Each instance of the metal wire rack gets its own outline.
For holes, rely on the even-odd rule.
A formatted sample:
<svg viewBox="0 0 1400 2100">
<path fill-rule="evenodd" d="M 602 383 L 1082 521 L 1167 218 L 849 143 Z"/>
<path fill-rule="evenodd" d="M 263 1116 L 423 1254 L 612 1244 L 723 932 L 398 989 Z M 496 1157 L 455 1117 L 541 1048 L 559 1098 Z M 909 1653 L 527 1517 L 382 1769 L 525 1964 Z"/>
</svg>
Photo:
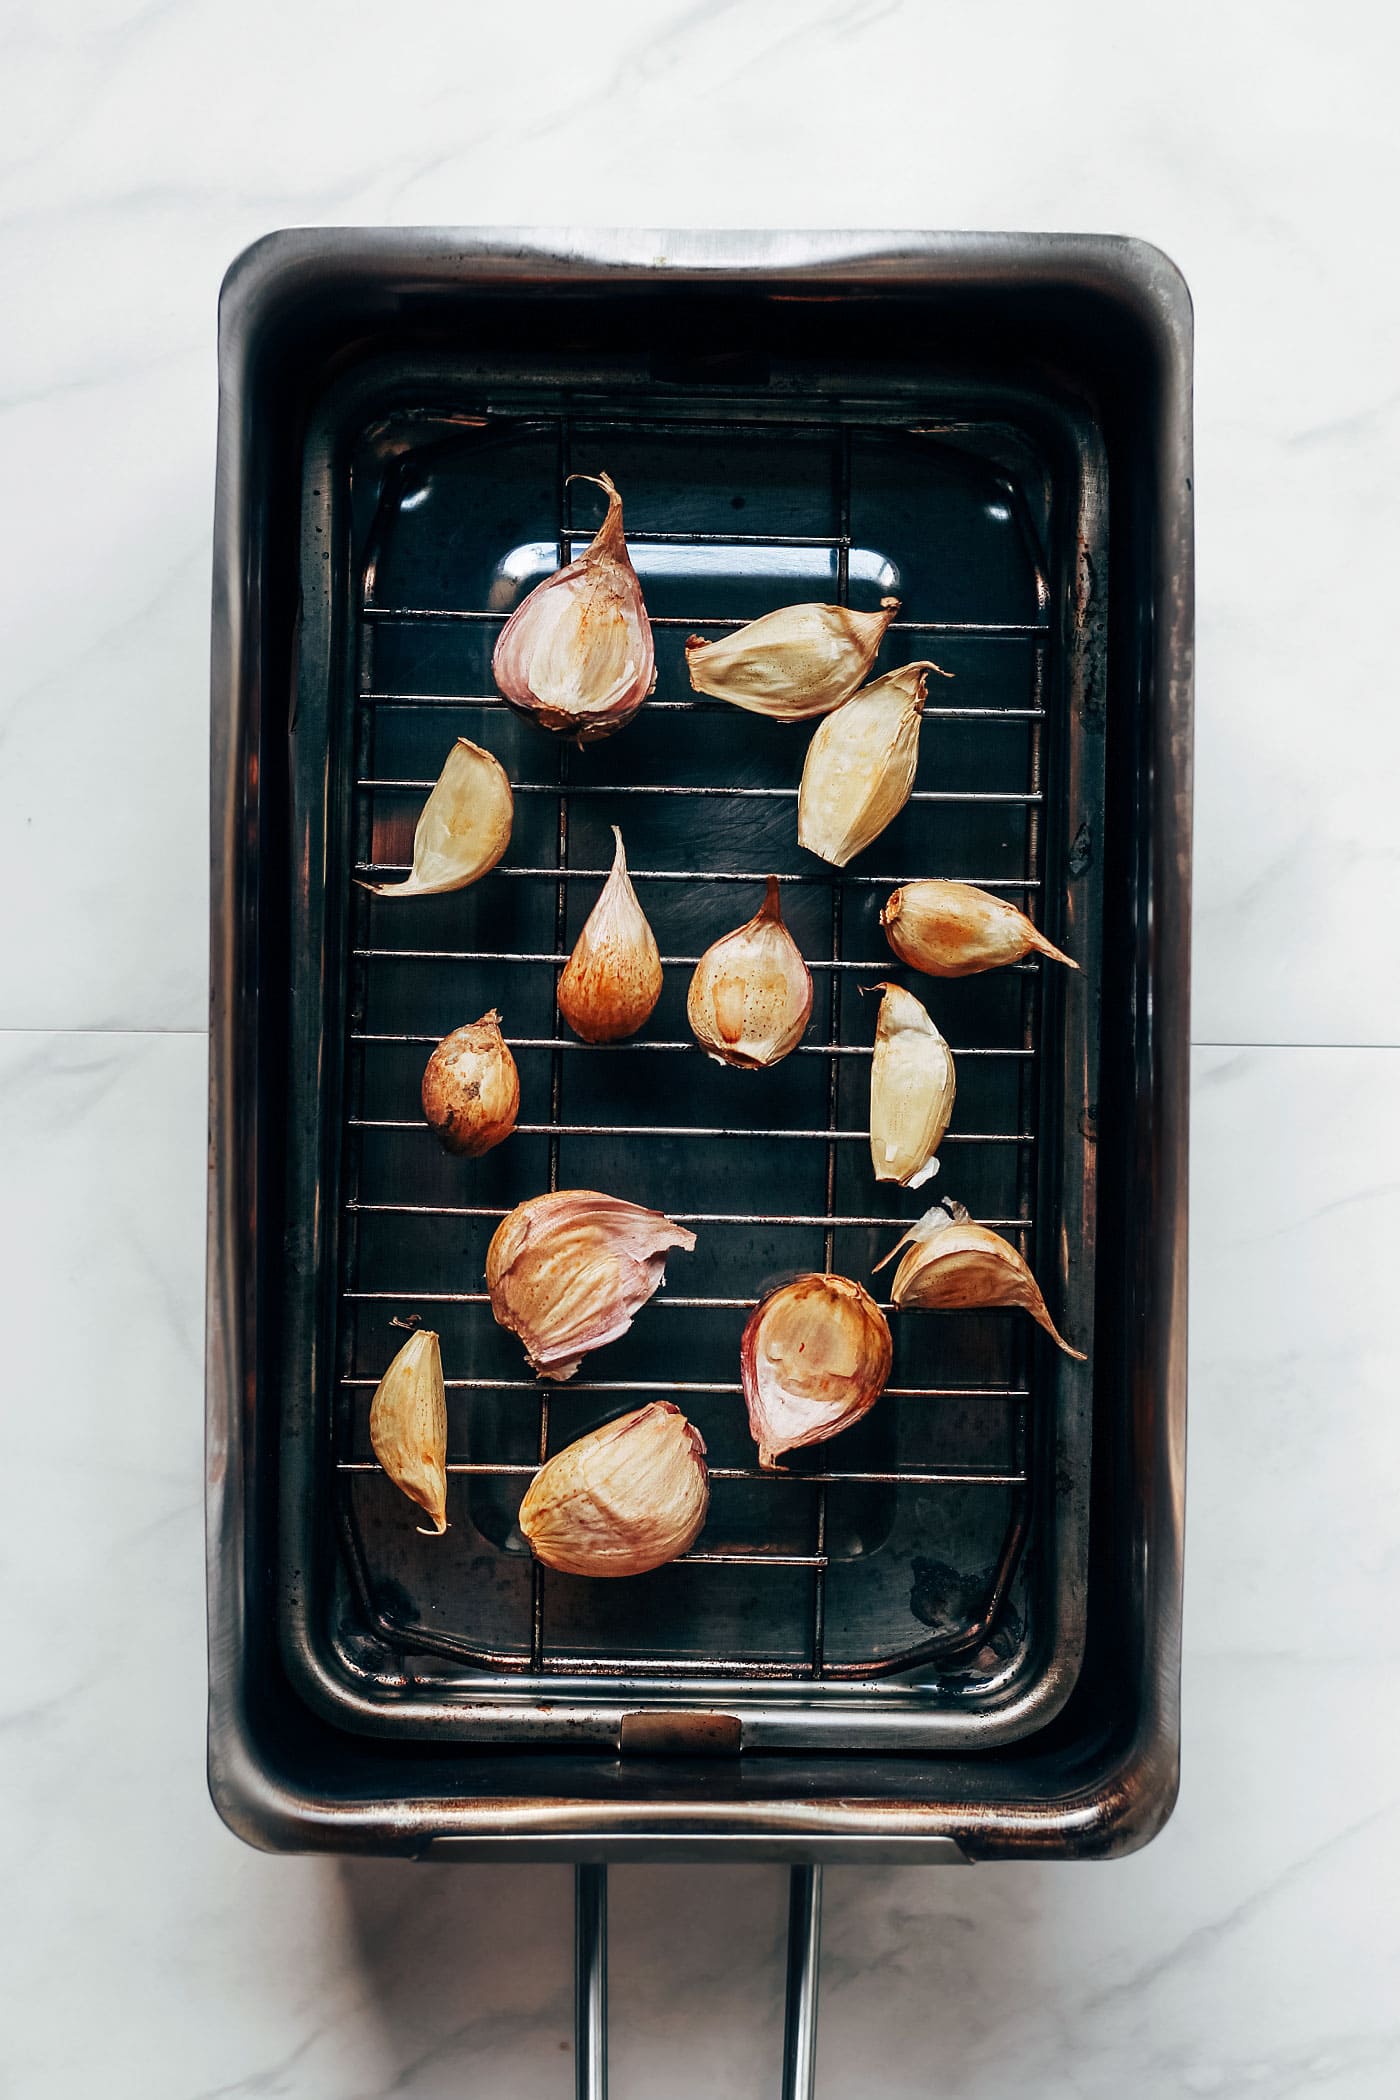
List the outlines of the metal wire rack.
<svg viewBox="0 0 1400 2100">
<path fill-rule="evenodd" d="M 413 719 L 423 753 L 447 744 L 433 725 L 441 716 L 514 722 L 504 703 L 485 693 L 445 691 L 412 674 L 412 636 L 467 627 L 491 638 L 510 610 L 379 601 L 380 534 L 372 536 L 357 613 L 352 852 L 345 899 L 351 960 L 346 1018 L 336 1452 L 339 1530 L 353 1593 L 364 1625 L 388 1649 L 496 1674 L 683 1679 L 688 1673 L 804 1684 L 852 1682 L 956 1663 L 982 1649 L 1012 1589 L 1034 1513 L 1029 1455 L 1035 1343 L 1008 1323 L 1004 1374 L 984 1380 L 892 1384 L 883 1407 L 935 1409 L 942 1403 L 1000 1402 L 1014 1410 L 1010 1461 L 843 1463 L 840 1445 L 775 1476 L 752 1463 L 714 1463 L 712 1481 L 756 1492 L 748 1536 L 695 1547 L 681 1568 L 801 1571 L 808 1590 L 800 1652 L 769 1656 L 699 1640 L 694 1654 L 662 1639 L 649 1648 L 631 1627 L 614 1652 L 554 1633 L 551 1604 L 557 1579 L 530 1562 L 527 1622 L 519 1639 L 498 1641 L 421 1609 L 376 1567 L 355 1488 L 378 1472 L 359 1431 L 378 1372 L 365 1366 L 364 1318 L 441 1309 L 490 1325 L 484 1288 L 447 1289 L 364 1249 L 371 1222 L 441 1220 L 472 1231 L 503 1217 L 520 1195 L 558 1187 L 567 1143 L 607 1145 L 596 1184 L 630 1194 L 638 1158 L 664 1140 L 733 1148 L 733 1208 L 663 1206 L 701 1236 L 693 1263 L 704 1281 L 706 1243 L 725 1233 L 798 1232 L 819 1256 L 792 1266 L 836 1268 L 842 1235 L 897 1227 L 924 1207 L 916 1196 L 894 1211 L 858 1201 L 841 1163 L 868 1139 L 852 1122 L 872 1045 L 856 1037 L 854 989 L 895 973 L 892 957 L 859 953 L 869 902 L 926 867 L 883 874 L 804 867 L 779 873 L 785 895 L 812 897 L 824 922 L 824 953 L 804 952 L 822 993 L 799 1065 L 825 1064 L 820 1112 L 795 1121 L 745 1119 L 747 1075 L 732 1074 L 732 1122 L 571 1112 L 575 1076 L 611 1063 L 629 1074 L 612 1099 L 681 1099 L 680 1059 L 699 1055 L 676 1031 L 591 1047 L 549 1025 L 511 1032 L 508 1016 L 519 985 L 556 987 L 577 927 L 607 869 L 573 862 L 580 810 L 663 806 L 670 838 L 682 843 L 724 811 L 795 803 L 795 783 L 614 777 L 605 746 L 581 756 L 532 732 L 512 770 L 514 795 L 552 811 L 552 855 L 539 855 L 540 826 L 532 824 L 522 860 L 501 865 L 486 882 L 548 898 L 548 944 L 494 945 L 477 910 L 471 942 L 424 934 L 401 906 L 373 899 L 354 879 L 402 871 L 411 822 L 436 774 L 377 764 L 381 724 Z M 831 1652 L 828 1636 L 833 1491 L 993 1490 L 1007 1502 L 1001 1541 L 981 1597 L 958 1623 L 861 1654 Z M 402 973 L 450 971 L 490 972 L 512 1047 L 527 1068 L 526 1115 L 510 1145 L 539 1140 L 540 1178 L 499 1201 L 478 1200 L 468 1171 L 456 1200 L 424 1200 L 412 1161 L 435 1149 L 405 1076 L 444 1031 L 390 1024 Z M 943 823 L 944 857 L 958 849 L 960 813 L 1016 812 L 1022 864 L 1012 872 L 965 863 L 939 870 L 1034 903 L 1044 893 L 1042 744 L 1049 623 L 1044 569 L 1032 560 L 1037 616 L 1024 621 L 895 620 L 893 637 L 1030 647 L 1030 689 L 1024 705 L 926 707 L 926 749 L 945 725 L 1017 725 L 1019 784 L 916 788 L 910 810 Z M 738 1377 L 675 1377 L 669 1337 L 679 1315 L 733 1315 L 734 1333 L 759 1294 L 701 1287 L 676 1273 L 636 1323 L 652 1357 L 626 1377 L 582 1377 L 559 1389 L 489 1369 L 447 1376 L 449 1396 L 535 1397 L 534 1450 L 513 1456 L 477 1449 L 449 1458 L 449 1476 L 466 1492 L 497 1481 L 520 1491 L 553 1447 L 563 1400 L 614 1409 L 660 1392 L 742 1411 Z M 1009 1127 L 952 1128 L 943 1182 L 961 1157 L 1005 1151 L 1013 1159 L 1014 1202 L 987 1216 L 1034 1260 L 1036 1167 L 1041 1092 L 1040 965 L 1010 971 L 1019 1018 L 1015 1041 L 953 1043 L 959 1069 L 1000 1068 L 1013 1082 L 998 1095 Z M 627 529 L 639 571 L 665 550 L 826 550 L 836 600 L 851 602 L 853 421 L 836 418 L 828 435 L 837 530 L 830 535 Z M 697 866 L 632 866 L 643 905 L 671 894 L 714 899 L 736 924 L 759 898 L 768 867 Z M 744 1150 L 771 1145 L 782 1159 L 815 1147 L 825 1163 L 819 1203 L 784 1211 L 744 1169 Z M 574 420 L 553 420 L 557 487 L 555 558 L 565 564 L 592 536 L 573 516 Z M 762 1498 L 794 1487 L 810 1499 L 806 1543 L 777 1545 L 762 1533 Z M 713 715 L 732 725 L 735 711 L 664 679 L 645 715 Z M 403 1165 L 396 1187 L 366 1186 L 365 1147 L 384 1140 Z M 654 614 L 659 634 L 728 631 L 742 618 Z M 636 438 L 636 418 L 611 425 L 587 415 L 590 466 L 610 427 Z M 399 1059 L 397 1098 L 369 1070 L 378 1055 Z M 689 973 L 703 944 L 662 956 L 668 973 Z M 395 635 L 397 678 L 378 675 L 379 643 Z"/>
</svg>

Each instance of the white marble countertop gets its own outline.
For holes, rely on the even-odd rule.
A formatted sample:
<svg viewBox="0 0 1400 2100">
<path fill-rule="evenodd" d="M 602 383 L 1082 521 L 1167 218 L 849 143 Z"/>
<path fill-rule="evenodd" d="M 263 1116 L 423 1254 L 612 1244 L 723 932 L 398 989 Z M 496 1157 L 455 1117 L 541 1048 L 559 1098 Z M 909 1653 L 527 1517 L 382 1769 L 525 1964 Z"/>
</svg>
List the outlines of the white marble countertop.
<svg viewBox="0 0 1400 2100">
<path fill-rule="evenodd" d="M 391 222 L 1037 227 L 1136 232 L 1182 265 L 1197 301 L 1200 612 L 1191 1428 L 1183 1793 L 1164 1835 L 1123 1864 L 829 1872 L 819 2082 L 821 2097 L 1390 2099 L 1400 2088 L 1399 1425 L 1390 1335 L 1400 1221 L 1400 1003 L 1394 580 L 1400 561 L 1400 275 L 1395 266 L 1400 32 L 1374 7 L 972 8 L 872 0 L 635 0 L 493 9 L 444 0 L 393 11 L 313 0 L 14 0 L 4 12 L 0 139 L 0 532 L 0 1118 L 6 1434 L 0 1493 L 7 1660 L 0 1700 L 0 2091 L 19 2100 L 553 2096 L 571 2091 L 568 1873 L 563 1868 L 418 1868 L 255 1856 L 220 1827 L 204 1793 L 201 1413 L 208 599 L 218 279 L 239 248 L 277 224 Z M 784 1876 L 758 1868 L 615 1870 L 611 1961 L 614 2100 L 777 2094 Z"/>
</svg>

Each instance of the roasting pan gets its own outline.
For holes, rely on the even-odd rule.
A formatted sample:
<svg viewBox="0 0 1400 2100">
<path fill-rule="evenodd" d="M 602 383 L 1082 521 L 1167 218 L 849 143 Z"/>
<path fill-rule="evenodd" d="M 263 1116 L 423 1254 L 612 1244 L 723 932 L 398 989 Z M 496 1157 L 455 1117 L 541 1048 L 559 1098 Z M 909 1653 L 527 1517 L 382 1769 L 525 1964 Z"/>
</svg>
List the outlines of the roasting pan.
<svg viewBox="0 0 1400 2100">
<path fill-rule="evenodd" d="M 274 234 L 236 262 L 222 292 L 213 640 L 213 846 L 208 1393 L 211 1791 L 222 1816 L 253 1844 L 419 1857 L 934 1859 L 1113 1855 L 1153 1835 L 1176 1793 L 1184 1407 L 1192 599 L 1189 298 L 1173 265 L 1141 243 L 1095 237 L 339 232 Z M 784 1276 L 825 1265 L 862 1279 L 931 1194 L 873 1189 L 863 1142 L 875 982 L 889 976 L 925 996 L 959 1057 L 959 1101 L 937 1186 L 1020 1240 L 1085 1367 L 1006 1314 L 901 1318 L 892 1391 L 864 1424 L 772 1479 L 757 1477 L 736 1383 L 745 1308 Z M 680 647 L 801 597 L 870 604 L 902 599 L 881 667 L 928 655 L 954 674 L 930 696 L 915 798 L 890 831 L 841 875 L 796 848 L 794 805 L 805 735 L 695 699 Z M 664 1208 L 698 1234 L 630 1335 L 543 1396 L 481 1301 L 484 1244 L 504 1209 L 547 1186 L 593 1185 Z M 633 726 L 586 752 L 561 749 L 492 697 L 490 646 L 519 598 L 592 535 L 591 492 L 569 474 L 614 475 L 658 643 L 658 689 Z M 710 1525 L 682 1564 L 633 1582 L 589 1586 L 536 1569 L 513 1516 L 539 1458 L 625 1407 L 671 1392 L 703 1429 L 716 1473 Z M 818 985 L 805 1046 L 772 1074 L 721 1071 L 686 1044 L 687 962 L 755 908 L 770 870 Z M 555 976 L 600 885 L 615 821 L 668 966 L 662 1005 L 640 1041 L 597 1051 L 572 1042 L 553 1006 Z M 1013 896 L 1082 964 L 1077 976 L 1035 965 L 944 985 L 897 971 L 877 927 L 887 889 L 921 874 L 956 875 Z M 403 866 L 425 791 L 459 734 L 496 749 L 516 785 L 517 829 L 502 868 L 465 894 L 405 904 L 371 897 L 358 879 Z M 425 1540 L 368 1451 L 367 1402 L 409 1319 L 442 1333 L 451 1420 L 448 1536 Z M 432 1041 L 496 1004 L 523 1075 L 519 1133 L 480 1163 L 445 1159 L 420 1124 L 416 1086 Z M 811 1953 L 814 1880 L 797 1883 L 796 1972 Z M 585 1942 L 596 1949 L 601 1886 L 583 1880 Z"/>
</svg>

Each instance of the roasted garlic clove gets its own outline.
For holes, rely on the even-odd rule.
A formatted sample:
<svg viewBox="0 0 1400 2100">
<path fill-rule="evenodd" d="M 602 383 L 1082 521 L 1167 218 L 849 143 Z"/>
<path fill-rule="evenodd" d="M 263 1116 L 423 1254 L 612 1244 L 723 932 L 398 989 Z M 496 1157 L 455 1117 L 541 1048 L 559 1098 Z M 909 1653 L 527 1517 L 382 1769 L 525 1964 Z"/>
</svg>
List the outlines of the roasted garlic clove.
<svg viewBox="0 0 1400 2100">
<path fill-rule="evenodd" d="M 587 1042 L 602 1043 L 630 1036 L 645 1024 L 660 998 L 663 976 L 657 943 L 630 881 L 620 828 L 612 826 L 616 847 L 612 871 L 580 934 L 560 980 L 557 997 L 560 1010 L 576 1033 Z"/>
<path fill-rule="evenodd" d="M 1003 899 L 966 883 L 944 880 L 920 880 L 895 890 L 881 911 L 881 922 L 892 950 L 908 965 L 933 976 L 958 977 L 1014 963 L 1033 951 L 1078 970 L 1079 965 L 1053 945 L 1018 908 Z"/>
<path fill-rule="evenodd" d="M 840 868 L 872 842 L 904 808 L 913 789 L 918 759 L 920 725 L 932 663 L 917 663 L 899 668 L 865 688 L 819 724 L 806 755 L 799 794 L 798 843 Z"/>
<path fill-rule="evenodd" d="M 693 635 L 685 645 L 690 680 L 696 691 L 724 699 L 744 709 L 787 721 L 807 719 L 838 707 L 854 693 L 868 673 L 887 629 L 899 609 L 899 600 L 887 596 L 878 612 L 862 612 L 835 605 L 807 604 L 786 607 L 763 616 L 722 638 L 711 642 Z"/>
<path fill-rule="evenodd" d="M 433 1051 L 424 1073 L 421 1092 L 424 1115 L 446 1151 L 458 1155 L 480 1157 L 509 1136 L 515 1127 L 520 1097 L 519 1075 L 513 1056 L 502 1035 L 499 1014 L 493 1009 L 478 1020 L 450 1032 Z"/>
<path fill-rule="evenodd" d="M 371 1403 L 369 1426 L 372 1452 L 390 1480 L 430 1516 L 435 1535 L 446 1531 L 446 1466 L 447 1428 L 445 1393 L 438 1334 L 420 1328 L 409 1335 L 382 1378 Z"/>
<path fill-rule="evenodd" d="M 399 897 L 440 894 L 463 889 L 484 876 L 500 860 L 510 841 L 513 819 L 513 795 L 504 769 L 492 753 L 464 738 L 457 740 L 420 815 L 415 831 L 411 874 L 399 883 L 363 883 L 378 896 Z"/>
<path fill-rule="evenodd" d="M 911 1227 L 876 1267 L 876 1274 L 906 1248 L 891 1285 L 891 1298 L 898 1308 L 967 1309 L 1023 1308 L 1067 1355 L 1083 1363 L 1085 1354 L 1072 1348 L 1057 1331 L 1027 1263 L 1011 1244 L 989 1228 L 973 1222 L 962 1204 L 947 1202 L 933 1208 Z"/>
<path fill-rule="evenodd" d="M 769 876 L 763 905 L 751 921 L 712 944 L 702 955 L 692 977 L 687 1003 L 688 1022 L 698 1042 L 715 1060 L 747 1069 L 767 1068 L 784 1058 L 798 1043 L 810 1017 L 813 995 L 811 974 L 782 918 L 777 878 Z"/>
<path fill-rule="evenodd" d="M 545 729 L 589 742 L 610 735 L 632 718 L 656 683 L 652 630 L 623 533 L 622 501 L 609 476 L 571 475 L 604 489 L 608 499 L 607 517 L 589 548 L 580 556 L 539 584 L 508 619 L 493 653 L 493 674 L 503 697 Z"/>
<path fill-rule="evenodd" d="M 541 1377 L 561 1381 L 572 1377 L 585 1355 L 626 1333 L 635 1315 L 662 1284 L 669 1249 L 693 1250 L 696 1235 L 656 1212 L 596 1191 L 566 1190 L 542 1195 L 518 1205 L 498 1226 L 487 1252 L 486 1281 L 494 1318 L 521 1339 L 531 1365 Z"/>
<path fill-rule="evenodd" d="M 562 1573 L 594 1577 L 626 1577 L 646 1572 L 677 1558 L 690 1548 L 705 1523 L 709 1491 L 703 1437 L 672 1402 L 658 1401 L 592 1431 L 549 1460 L 535 1477 L 520 1507 L 518 1525 L 537 1560 Z"/>
<path fill-rule="evenodd" d="M 740 1343 L 741 1376 L 751 1430 L 759 1449 L 760 1465 L 770 1468 L 783 1452 L 831 1437 L 867 1414 L 885 1387 L 892 1363 L 892 1339 L 882 1311 L 859 1284 L 841 1276 L 810 1273 L 768 1295 L 749 1318 Z"/>
<path fill-rule="evenodd" d="M 949 1046 L 919 1000 L 896 984 L 884 984 L 872 1062 L 870 1108 L 870 1149 L 875 1179 L 918 1189 L 938 1171 L 937 1149 L 948 1127 L 955 1098 L 955 1067 Z"/>
</svg>

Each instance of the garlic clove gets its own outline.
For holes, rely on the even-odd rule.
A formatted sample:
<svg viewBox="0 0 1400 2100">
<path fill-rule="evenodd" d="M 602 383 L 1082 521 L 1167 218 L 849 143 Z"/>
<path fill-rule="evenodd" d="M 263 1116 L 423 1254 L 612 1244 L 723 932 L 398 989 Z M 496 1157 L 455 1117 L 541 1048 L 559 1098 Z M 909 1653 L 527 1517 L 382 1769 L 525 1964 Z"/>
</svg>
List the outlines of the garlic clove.
<svg viewBox="0 0 1400 2100">
<path fill-rule="evenodd" d="M 769 875 L 763 906 L 749 922 L 712 944 L 701 957 L 692 978 L 687 1001 L 688 1022 L 698 1042 L 715 1060 L 749 1070 L 775 1065 L 797 1045 L 810 1019 L 813 996 L 812 976 L 782 918 L 777 878 Z"/>
<path fill-rule="evenodd" d="M 445 1036 L 432 1053 L 424 1073 L 421 1092 L 424 1115 L 447 1152 L 477 1158 L 503 1141 L 514 1129 L 519 1107 L 520 1091 L 518 1068 L 501 1032 L 499 1014 L 493 1009 L 474 1023 L 464 1025 Z"/>
<path fill-rule="evenodd" d="M 419 817 L 415 831 L 411 873 L 398 883 L 364 882 L 362 886 L 385 898 L 449 893 L 469 886 L 495 867 L 509 844 L 513 820 L 513 795 L 504 769 L 491 752 L 464 738 L 456 741 Z"/>
<path fill-rule="evenodd" d="M 750 1425 L 763 1467 L 770 1467 L 783 1452 L 834 1436 L 869 1412 L 885 1387 L 892 1363 L 892 1339 L 884 1314 L 859 1284 L 841 1276 L 812 1273 L 801 1277 L 766 1296 L 749 1318 L 740 1344 L 741 1376 Z"/>
<path fill-rule="evenodd" d="M 445 1392 L 438 1334 L 419 1328 L 406 1339 L 383 1376 L 371 1402 L 369 1427 L 372 1452 L 390 1480 L 429 1515 L 436 1536 L 446 1531 L 446 1464 L 447 1426 Z"/>
<path fill-rule="evenodd" d="M 978 1309 L 1023 1309 L 1074 1361 L 1087 1361 L 1085 1354 L 1072 1348 L 1057 1331 L 1033 1274 L 1016 1248 L 991 1229 L 973 1222 L 961 1204 L 936 1205 L 909 1229 L 878 1265 L 876 1274 L 906 1248 L 891 1285 L 891 1299 L 897 1307 L 949 1310 Z"/>
<path fill-rule="evenodd" d="M 884 984 L 872 1061 L 870 1107 L 870 1148 L 875 1179 L 918 1189 L 938 1171 L 937 1149 L 948 1127 L 955 1098 L 955 1068 L 950 1047 L 919 1000 L 896 984 Z"/>
<path fill-rule="evenodd" d="M 780 608 L 715 641 L 693 636 L 686 643 L 686 661 L 694 690 L 723 699 L 744 709 L 782 720 L 801 720 L 828 712 L 849 699 L 867 675 L 887 630 L 899 609 L 899 600 L 887 596 L 878 612 L 863 612 L 836 605 L 805 604 Z"/>
<path fill-rule="evenodd" d="M 594 1577 L 624 1577 L 641 1574 L 673 1560 L 690 1548 L 704 1525 L 709 1495 L 704 1439 L 674 1404 L 660 1400 L 598 1428 L 551 1458 L 535 1477 L 522 1502 L 518 1522 L 532 1552 L 544 1565 L 563 1573 Z"/>
<path fill-rule="evenodd" d="M 931 663 L 916 663 L 895 670 L 862 690 L 819 724 L 806 754 L 799 794 L 798 843 L 840 868 L 871 843 L 903 809 L 913 789 L 918 759 L 920 724 L 926 697 L 928 671 L 939 669 Z"/>
<path fill-rule="evenodd" d="M 1077 970 L 1079 965 L 1057 948 L 1013 904 L 972 885 L 943 879 L 911 882 L 894 891 L 881 911 L 881 922 L 892 950 L 909 966 L 934 976 L 957 977 L 1014 963 L 1033 951 Z"/>
<path fill-rule="evenodd" d="M 609 501 L 606 519 L 586 552 L 539 584 L 513 613 L 498 638 L 493 656 L 493 675 L 504 698 L 544 728 L 589 743 L 613 733 L 633 717 L 656 683 L 652 630 L 623 533 L 622 500 L 608 475 L 570 475 L 603 488 Z"/>
<path fill-rule="evenodd" d="M 608 1042 L 633 1035 L 649 1018 L 661 994 L 663 975 L 657 943 L 630 881 L 620 828 L 612 826 L 616 845 L 612 871 L 580 934 L 560 980 L 557 997 L 560 1010 L 576 1033 L 588 1043 Z"/>
<path fill-rule="evenodd" d="M 570 1190 L 548 1193 L 519 1204 L 499 1225 L 487 1249 L 486 1278 L 493 1315 L 499 1324 L 520 1337 L 531 1365 L 541 1377 L 561 1381 L 572 1377 L 584 1356 L 627 1332 L 635 1315 L 663 1283 L 666 1253 L 672 1249 L 693 1250 L 696 1235 L 658 1213 L 596 1191 Z"/>
</svg>

